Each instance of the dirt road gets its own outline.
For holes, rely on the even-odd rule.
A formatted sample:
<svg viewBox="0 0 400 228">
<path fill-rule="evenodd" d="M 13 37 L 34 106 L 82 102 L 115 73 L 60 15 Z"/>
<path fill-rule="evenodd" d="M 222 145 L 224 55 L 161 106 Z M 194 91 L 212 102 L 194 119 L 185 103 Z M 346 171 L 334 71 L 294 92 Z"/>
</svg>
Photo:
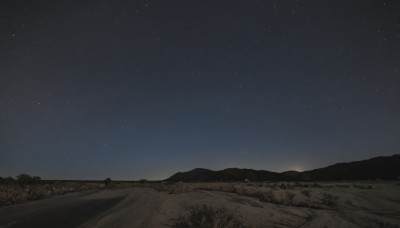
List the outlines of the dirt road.
<svg viewBox="0 0 400 228">
<path fill-rule="evenodd" d="M 164 193 L 148 188 L 129 188 L 131 189 L 109 190 L 95 190 L 68 194 L 12 206 L 0 208 L 0 227 L 15 228 L 30 227 L 28 228 L 38 227 L 42 228 L 49 227 L 67 228 L 72 227 L 156 227 L 163 226 L 166 222 L 156 219 L 157 215 L 163 215 L 159 209 L 168 194 Z"/>
</svg>

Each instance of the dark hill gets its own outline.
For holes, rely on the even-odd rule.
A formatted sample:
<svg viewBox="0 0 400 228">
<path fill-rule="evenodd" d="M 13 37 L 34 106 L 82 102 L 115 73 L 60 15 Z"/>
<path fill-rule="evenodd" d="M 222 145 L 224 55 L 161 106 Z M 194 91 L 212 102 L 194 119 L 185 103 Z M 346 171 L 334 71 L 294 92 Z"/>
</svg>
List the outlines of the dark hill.
<svg viewBox="0 0 400 228">
<path fill-rule="evenodd" d="M 340 163 L 323 168 L 315 169 L 310 171 L 306 171 L 300 174 L 301 179 L 306 180 L 357 180 L 380 179 L 390 180 L 397 179 L 400 175 L 400 155 L 392 155 L 394 156 L 382 157 L 377 157 L 366 160 L 346 163 Z"/>
<path fill-rule="evenodd" d="M 187 172 L 179 172 L 167 179 L 170 181 L 201 181 L 202 178 L 201 177 L 207 176 L 208 173 L 212 173 L 215 172 L 207 169 L 199 168 L 197 168 Z"/>
<path fill-rule="evenodd" d="M 290 180 L 295 180 L 299 179 L 299 178 L 302 173 L 303 172 L 295 171 L 287 171 L 280 173 L 282 177 L 283 176 L 285 179 Z"/>
<path fill-rule="evenodd" d="M 394 156 L 382 157 L 377 157 L 366 160 L 346 163 L 340 163 L 326 167 L 303 172 L 292 171 L 288 171 L 281 173 L 259 170 L 232 168 L 216 171 L 198 168 L 187 172 L 178 172 L 166 180 L 170 181 L 185 181 L 189 182 L 214 181 L 243 181 L 247 179 L 251 181 L 297 181 L 336 180 L 364 180 L 373 179 L 392 180 L 400 178 L 400 155 L 392 155 Z"/>
<path fill-rule="evenodd" d="M 262 170 L 258 171 L 259 170 L 246 169 L 230 168 L 218 171 L 213 171 L 206 169 L 199 168 L 186 172 L 178 172 L 166 180 L 171 181 L 243 181 L 247 179 L 254 181 L 262 181 L 267 179 L 270 180 L 279 180 L 280 178 L 279 173 L 276 173 Z"/>
<path fill-rule="evenodd" d="M 279 180 L 279 175 L 278 173 L 261 170 L 243 169 L 233 168 L 229 168 L 219 171 L 218 171 L 208 174 L 206 181 L 215 181 L 213 180 L 222 181 L 243 181 L 246 179 L 254 181 L 262 181 L 267 179 L 270 180 Z"/>
</svg>

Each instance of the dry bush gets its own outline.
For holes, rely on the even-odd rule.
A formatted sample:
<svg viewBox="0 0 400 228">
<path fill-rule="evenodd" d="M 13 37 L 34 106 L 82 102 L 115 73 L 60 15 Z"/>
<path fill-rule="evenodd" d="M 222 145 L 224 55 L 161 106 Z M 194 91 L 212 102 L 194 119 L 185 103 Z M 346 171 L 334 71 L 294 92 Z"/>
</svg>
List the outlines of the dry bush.
<svg viewBox="0 0 400 228">
<path fill-rule="evenodd" d="M 312 183 L 314 184 L 310 185 L 310 187 L 317 188 L 322 188 L 322 186 L 321 185 L 317 183 Z"/>
<path fill-rule="evenodd" d="M 291 192 L 286 192 L 286 197 L 287 203 L 288 205 L 292 205 L 294 204 L 294 200 L 293 202 L 295 195 L 295 194 Z"/>
<path fill-rule="evenodd" d="M 193 185 L 182 183 L 177 183 L 175 184 L 170 186 L 168 190 L 169 193 L 172 194 L 176 194 L 188 192 L 194 191 L 196 189 Z"/>
<path fill-rule="evenodd" d="M 337 203 L 338 197 L 328 193 L 323 193 L 323 196 L 321 200 L 323 203 L 324 204 L 328 206 L 335 206 Z"/>
<path fill-rule="evenodd" d="M 0 207 L 29 201 L 34 200 L 46 198 L 52 195 L 57 195 L 64 194 L 70 192 L 74 192 L 95 189 L 102 188 L 104 184 L 94 183 L 66 182 L 56 182 L 51 184 L 40 184 L 26 185 L 14 184 L 0 185 Z"/>
<path fill-rule="evenodd" d="M 309 190 L 302 190 L 301 193 L 305 196 L 309 198 L 311 197 L 311 191 Z"/>
<path fill-rule="evenodd" d="M 350 186 L 349 185 L 341 184 L 336 184 L 335 186 L 338 188 L 350 188 Z"/>
<path fill-rule="evenodd" d="M 234 215 L 224 208 L 219 208 L 215 209 L 206 205 L 198 206 L 191 207 L 186 215 L 180 216 L 176 219 L 173 219 L 172 222 L 171 227 L 182 228 L 237 228 L 244 227 L 240 220 L 236 219 Z"/>
<path fill-rule="evenodd" d="M 265 202 L 273 203 L 278 204 L 282 203 L 277 199 L 273 189 L 272 191 L 272 189 L 267 192 L 262 192 L 254 194 L 248 195 L 249 196 L 253 196 L 257 197 L 260 201 Z"/>
<path fill-rule="evenodd" d="M 375 187 L 371 185 L 362 185 L 354 183 L 353 186 L 353 188 L 362 189 L 374 189 Z"/>
</svg>

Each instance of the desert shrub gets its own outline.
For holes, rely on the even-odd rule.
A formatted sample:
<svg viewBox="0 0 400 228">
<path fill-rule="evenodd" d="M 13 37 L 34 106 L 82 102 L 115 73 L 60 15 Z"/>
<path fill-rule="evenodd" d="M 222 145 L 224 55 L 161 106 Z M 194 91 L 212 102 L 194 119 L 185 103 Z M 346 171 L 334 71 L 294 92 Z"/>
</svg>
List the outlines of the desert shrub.
<svg viewBox="0 0 400 228">
<path fill-rule="evenodd" d="M 273 191 L 274 190 L 269 190 L 268 192 L 260 194 L 259 197 L 258 197 L 260 201 L 274 203 L 278 204 L 280 203 L 278 199 L 276 197 Z"/>
<path fill-rule="evenodd" d="M 303 187 L 303 185 L 301 183 L 297 182 L 295 182 L 293 186 L 294 187 Z"/>
<path fill-rule="evenodd" d="M 325 205 L 330 206 L 335 206 L 336 204 L 337 199 L 338 201 L 338 197 L 328 193 L 323 193 L 323 196 L 322 201 Z"/>
<path fill-rule="evenodd" d="M 336 184 L 336 187 L 341 188 L 350 188 L 350 186 L 348 185 L 340 184 Z"/>
<path fill-rule="evenodd" d="M 157 191 L 168 191 L 168 189 L 169 189 L 167 184 L 163 183 L 161 183 L 157 185 L 154 187 Z"/>
<path fill-rule="evenodd" d="M 173 219 L 172 222 L 171 227 L 182 228 L 233 228 L 244 227 L 240 220 L 236 219 L 234 215 L 224 208 L 215 209 L 206 205 L 198 206 L 191 207 L 186 215 L 180 216 L 176 219 Z"/>
<path fill-rule="evenodd" d="M 16 180 L 12 177 L 5 177 L 7 178 L 0 177 L 0 184 L 5 185 L 11 184 L 15 184 L 16 182 Z"/>
<path fill-rule="evenodd" d="M 316 188 L 322 188 L 322 186 L 317 183 L 313 183 L 311 186 L 311 187 Z"/>
<path fill-rule="evenodd" d="M 178 194 L 188 192 L 190 192 L 196 189 L 195 188 L 193 185 L 191 185 L 183 183 L 177 183 L 175 184 L 170 186 L 168 190 L 169 193 L 172 194 Z"/>
<path fill-rule="evenodd" d="M 278 184 L 277 183 L 273 183 L 269 186 L 273 189 L 278 189 Z"/>
<path fill-rule="evenodd" d="M 305 196 L 309 198 L 311 197 L 311 191 L 309 190 L 302 190 L 301 193 Z"/>
<path fill-rule="evenodd" d="M 40 183 L 41 179 L 40 177 L 35 176 L 31 176 L 27 174 L 21 174 L 16 177 L 17 179 L 18 184 L 23 185 L 27 185 L 36 184 Z"/>
<path fill-rule="evenodd" d="M 355 184 L 354 182 L 353 187 L 353 188 L 364 189 L 374 189 L 374 186 L 370 185 L 365 185 Z"/>
<path fill-rule="evenodd" d="M 236 193 L 242 195 L 246 195 L 247 193 L 247 188 L 245 186 L 241 185 L 235 185 L 233 186 L 232 187 L 231 192 L 234 193 Z"/>
<path fill-rule="evenodd" d="M 295 187 L 295 185 L 293 184 L 289 184 L 289 183 L 285 186 L 287 186 L 287 189 L 289 189 L 293 190 Z"/>
<path fill-rule="evenodd" d="M 286 199 L 288 204 L 291 205 L 293 204 L 293 199 L 294 201 L 295 194 L 291 192 L 286 192 Z"/>
<path fill-rule="evenodd" d="M 398 228 L 398 225 L 389 223 L 389 222 L 376 219 L 368 219 L 371 224 L 372 225 L 368 226 L 366 227 L 371 227 L 388 228 Z"/>
<path fill-rule="evenodd" d="M 36 183 L 40 183 L 41 181 L 41 177 L 35 176 L 33 176 L 33 182 Z"/>
<path fill-rule="evenodd" d="M 12 183 L 5 185 L 0 185 L 0 207 L 29 201 L 34 200 L 40 199 L 48 197 L 52 195 L 57 195 L 64 194 L 70 192 L 80 191 L 92 189 L 96 189 L 102 187 L 102 184 L 94 183 L 88 183 L 66 182 L 56 182 L 49 184 L 45 184 L 43 183 L 31 185 L 32 184 L 22 185 L 17 182 L 13 184 Z"/>
<path fill-rule="evenodd" d="M 286 190 L 287 189 L 287 185 L 286 185 L 283 183 L 279 185 L 279 188 Z"/>
</svg>

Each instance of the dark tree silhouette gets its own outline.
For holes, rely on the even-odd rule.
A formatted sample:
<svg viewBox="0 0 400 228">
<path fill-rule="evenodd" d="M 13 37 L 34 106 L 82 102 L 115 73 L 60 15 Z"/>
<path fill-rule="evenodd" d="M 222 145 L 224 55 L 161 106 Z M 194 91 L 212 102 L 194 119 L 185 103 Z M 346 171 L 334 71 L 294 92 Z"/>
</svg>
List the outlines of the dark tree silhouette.
<svg viewBox="0 0 400 228">
<path fill-rule="evenodd" d="M 110 185 L 112 181 L 111 178 L 106 178 L 104 181 L 104 183 L 106 187 Z"/>
</svg>

